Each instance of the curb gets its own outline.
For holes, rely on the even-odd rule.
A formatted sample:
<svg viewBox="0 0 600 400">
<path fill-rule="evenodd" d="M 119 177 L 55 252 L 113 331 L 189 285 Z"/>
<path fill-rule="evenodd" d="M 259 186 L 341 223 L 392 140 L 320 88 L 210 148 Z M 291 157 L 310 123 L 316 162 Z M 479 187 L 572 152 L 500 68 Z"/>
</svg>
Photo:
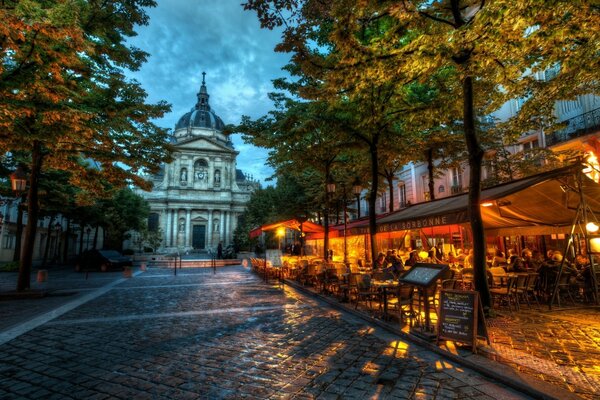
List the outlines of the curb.
<svg viewBox="0 0 600 400">
<path fill-rule="evenodd" d="M 451 353 L 430 342 L 412 334 L 404 332 L 397 327 L 373 317 L 365 313 L 346 306 L 333 299 L 315 292 L 293 281 L 285 279 L 284 284 L 328 304 L 332 307 L 364 320 L 404 339 L 427 349 L 455 363 L 473 370 L 488 378 L 493 379 L 511 388 L 536 399 L 547 400 L 580 400 L 582 398 L 564 388 L 558 387 L 531 376 L 519 374 L 510 367 L 490 358 L 473 354 L 469 355 L 469 358 Z"/>
</svg>

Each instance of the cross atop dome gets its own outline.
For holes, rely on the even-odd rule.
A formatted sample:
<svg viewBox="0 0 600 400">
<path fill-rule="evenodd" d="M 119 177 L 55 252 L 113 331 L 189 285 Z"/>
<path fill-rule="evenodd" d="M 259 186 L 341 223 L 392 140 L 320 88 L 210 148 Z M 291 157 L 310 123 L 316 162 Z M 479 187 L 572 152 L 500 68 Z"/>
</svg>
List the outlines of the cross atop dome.
<svg viewBox="0 0 600 400">
<path fill-rule="evenodd" d="M 200 90 L 197 95 L 198 101 L 195 107 L 196 109 L 206 111 L 210 111 L 209 101 L 209 97 L 205 84 L 205 77 L 206 73 L 202 71 L 202 84 L 200 88 Z"/>
</svg>

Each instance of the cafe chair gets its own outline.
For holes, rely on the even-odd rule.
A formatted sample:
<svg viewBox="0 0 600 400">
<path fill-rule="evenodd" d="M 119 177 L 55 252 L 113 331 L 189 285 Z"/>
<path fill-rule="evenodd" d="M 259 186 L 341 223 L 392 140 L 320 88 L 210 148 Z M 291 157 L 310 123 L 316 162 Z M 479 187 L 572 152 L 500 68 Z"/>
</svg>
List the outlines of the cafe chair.
<svg viewBox="0 0 600 400">
<path fill-rule="evenodd" d="M 529 301 L 529 299 L 534 299 L 537 304 L 539 309 L 540 305 L 539 300 L 537 294 L 539 283 L 539 273 L 528 273 L 529 277 L 527 283 L 526 294 L 527 302 L 530 308 L 531 308 Z"/>
<path fill-rule="evenodd" d="M 515 297 L 515 292 L 514 290 L 516 282 L 516 276 L 509 275 L 506 279 L 506 285 L 503 287 L 495 287 L 490 289 L 490 293 L 494 302 L 499 305 L 503 300 L 507 305 L 509 310 L 512 314 L 512 310 L 511 306 L 514 301 L 515 305 L 515 310 L 517 306 L 517 300 Z"/>
<path fill-rule="evenodd" d="M 520 300 L 525 301 L 530 308 L 529 300 L 527 296 L 527 290 L 529 275 L 528 273 L 517 273 L 513 290 L 514 292 L 514 298 L 516 299 L 516 303 L 517 309 L 520 309 Z"/>
<path fill-rule="evenodd" d="M 356 298 L 355 309 L 357 309 L 360 302 L 364 300 L 366 308 L 371 309 L 372 307 L 372 302 L 378 298 L 378 294 L 373 289 L 371 285 L 371 280 L 370 275 L 366 274 L 355 275 L 356 281 Z"/>
<path fill-rule="evenodd" d="M 396 296 L 389 299 L 388 302 L 388 306 L 399 311 L 400 324 L 402 325 L 405 314 L 410 317 L 414 316 L 413 304 L 414 298 L 414 287 L 410 285 L 404 284 L 400 284 L 396 290 Z M 408 307 L 408 312 L 406 311 L 406 307 Z"/>
</svg>

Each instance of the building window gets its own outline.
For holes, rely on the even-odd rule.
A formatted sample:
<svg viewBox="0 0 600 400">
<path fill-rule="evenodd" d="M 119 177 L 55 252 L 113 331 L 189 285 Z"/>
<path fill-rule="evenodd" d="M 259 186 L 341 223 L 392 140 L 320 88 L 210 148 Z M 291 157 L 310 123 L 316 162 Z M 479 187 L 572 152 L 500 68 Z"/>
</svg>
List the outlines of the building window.
<svg viewBox="0 0 600 400">
<path fill-rule="evenodd" d="M 399 203 L 399 207 L 402 208 L 406 207 L 406 188 L 405 184 L 400 184 L 398 187 L 398 193 Z"/>
<path fill-rule="evenodd" d="M 159 226 L 159 215 L 156 213 L 151 213 L 148 218 L 148 230 L 151 232 L 158 232 Z"/>
<path fill-rule="evenodd" d="M 534 140 L 526 142 L 525 142 L 522 144 L 524 152 L 525 151 L 530 150 L 535 148 L 539 148 L 539 143 L 538 139 L 534 139 Z"/>
<path fill-rule="evenodd" d="M 440 185 L 438 191 L 440 193 L 445 193 L 445 189 L 444 185 Z"/>
<path fill-rule="evenodd" d="M 452 186 L 457 187 L 461 187 L 461 189 L 463 184 L 462 179 L 462 171 L 458 168 L 453 168 L 451 169 L 452 177 Z"/>
<path fill-rule="evenodd" d="M 384 212 L 387 210 L 386 203 L 386 198 L 387 194 L 385 192 L 380 198 L 380 210 Z"/>
</svg>

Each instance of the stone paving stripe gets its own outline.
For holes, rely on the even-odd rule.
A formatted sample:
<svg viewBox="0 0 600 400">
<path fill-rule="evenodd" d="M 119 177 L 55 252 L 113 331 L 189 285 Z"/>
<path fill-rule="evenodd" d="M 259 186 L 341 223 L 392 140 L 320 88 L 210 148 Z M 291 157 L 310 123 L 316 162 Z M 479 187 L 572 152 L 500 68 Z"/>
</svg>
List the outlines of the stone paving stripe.
<svg viewBox="0 0 600 400">
<path fill-rule="evenodd" d="M 227 314 L 250 312 L 249 313 L 264 311 L 283 310 L 310 308 L 310 305 L 288 305 L 263 306 L 251 307 L 240 307 L 223 309 L 203 310 L 182 312 L 166 313 L 159 313 L 132 315 L 128 315 L 112 317 L 74 319 L 55 321 L 49 322 L 49 325 L 71 325 L 102 322 L 110 322 L 125 321 L 149 319 L 183 317 L 202 315 Z"/>
<path fill-rule="evenodd" d="M 220 285 L 226 285 L 237 284 L 250 283 L 254 280 L 243 280 L 235 281 L 223 281 L 207 283 L 201 283 L 179 284 L 153 285 L 141 286 L 129 286 L 117 287 L 113 289 L 118 290 L 141 289 L 154 289 L 188 287 L 212 287 Z"/>
<path fill-rule="evenodd" d="M 32 330 L 72 310 L 77 307 L 98 297 L 110 291 L 113 287 L 122 283 L 130 279 L 131 278 L 121 278 L 106 285 L 96 290 L 57 308 L 47 313 L 41 315 L 21 324 L 0 333 L 0 345 L 4 344 L 11 340 Z M 143 271 L 136 271 L 133 276 L 139 275 Z"/>
</svg>

